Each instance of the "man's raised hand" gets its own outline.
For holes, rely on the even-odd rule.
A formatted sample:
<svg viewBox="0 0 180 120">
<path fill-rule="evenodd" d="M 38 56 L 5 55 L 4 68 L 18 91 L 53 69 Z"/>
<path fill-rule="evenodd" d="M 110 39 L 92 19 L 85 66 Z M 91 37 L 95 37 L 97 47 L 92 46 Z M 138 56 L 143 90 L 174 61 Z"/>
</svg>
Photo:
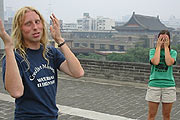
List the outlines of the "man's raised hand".
<svg viewBox="0 0 180 120">
<path fill-rule="evenodd" d="M 4 28 L 4 26 L 1 19 L 0 20 L 0 39 L 1 37 L 4 43 L 6 49 L 6 47 L 12 47 L 13 49 L 13 42 L 11 38 L 7 33 Z"/>
</svg>

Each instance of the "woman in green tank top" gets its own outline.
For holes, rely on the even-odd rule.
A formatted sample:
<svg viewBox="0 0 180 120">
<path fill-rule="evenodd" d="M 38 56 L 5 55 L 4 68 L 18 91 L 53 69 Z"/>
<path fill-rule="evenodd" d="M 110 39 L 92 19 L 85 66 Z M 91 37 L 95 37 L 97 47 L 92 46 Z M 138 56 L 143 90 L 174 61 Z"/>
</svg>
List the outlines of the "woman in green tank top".
<svg viewBox="0 0 180 120">
<path fill-rule="evenodd" d="M 176 92 L 175 83 L 173 75 L 173 71 L 172 64 L 173 66 L 176 62 L 177 51 L 176 53 L 176 51 L 170 48 L 170 35 L 169 31 L 165 30 L 161 30 L 163 31 L 160 31 L 156 45 L 156 48 L 151 49 L 149 53 L 149 58 L 151 66 L 151 72 L 149 80 L 147 92 L 146 97 L 146 99 L 148 102 L 149 109 L 148 114 L 148 120 L 154 120 L 158 110 L 159 103 L 162 103 L 162 109 L 163 119 L 166 120 L 170 120 L 170 115 L 172 107 L 174 101 L 176 101 Z"/>
</svg>

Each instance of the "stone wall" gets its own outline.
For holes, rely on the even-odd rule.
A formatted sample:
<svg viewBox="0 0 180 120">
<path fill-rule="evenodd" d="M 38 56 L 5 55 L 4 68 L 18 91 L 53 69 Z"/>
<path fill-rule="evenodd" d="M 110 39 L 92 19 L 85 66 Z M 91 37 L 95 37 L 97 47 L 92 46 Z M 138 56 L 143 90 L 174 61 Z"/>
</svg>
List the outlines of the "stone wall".
<svg viewBox="0 0 180 120">
<path fill-rule="evenodd" d="M 142 63 L 124 62 L 116 62 L 102 61 L 90 60 L 80 59 L 80 61 L 85 71 L 85 77 L 97 78 L 101 78 L 111 80 L 121 81 L 132 82 L 148 83 L 150 72 L 150 68 L 151 68 L 150 64 L 146 63 Z M 173 67 L 175 80 L 177 85 L 180 86 L 180 66 L 176 65 Z"/>
</svg>

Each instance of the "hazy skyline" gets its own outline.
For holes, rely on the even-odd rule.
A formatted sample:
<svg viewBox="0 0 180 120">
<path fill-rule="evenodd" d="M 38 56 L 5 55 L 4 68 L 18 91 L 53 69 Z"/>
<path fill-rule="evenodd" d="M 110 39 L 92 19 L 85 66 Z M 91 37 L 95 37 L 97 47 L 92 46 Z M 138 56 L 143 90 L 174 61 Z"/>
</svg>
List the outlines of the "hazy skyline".
<svg viewBox="0 0 180 120">
<path fill-rule="evenodd" d="M 170 16 L 174 16 L 178 19 L 180 19 L 179 9 L 180 1 L 180 0 L 165 1 L 163 0 L 4 0 L 4 8 L 10 7 L 15 11 L 20 8 L 24 6 L 32 6 L 39 10 L 45 18 L 45 19 L 49 19 L 50 13 L 54 12 L 56 16 L 60 19 L 64 20 L 64 22 L 76 22 L 77 18 L 82 18 L 84 12 L 90 13 L 90 17 L 96 18 L 97 16 L 101 16 L 111 18 L 115 20 L 121 20 L 122 16 L 131 15 L 134 11 L 137 15 L 138 14 L 157 17 L 155 16 L 159 15 L 160 19 L 163 20 L 168 20 Z"/>
</svg>

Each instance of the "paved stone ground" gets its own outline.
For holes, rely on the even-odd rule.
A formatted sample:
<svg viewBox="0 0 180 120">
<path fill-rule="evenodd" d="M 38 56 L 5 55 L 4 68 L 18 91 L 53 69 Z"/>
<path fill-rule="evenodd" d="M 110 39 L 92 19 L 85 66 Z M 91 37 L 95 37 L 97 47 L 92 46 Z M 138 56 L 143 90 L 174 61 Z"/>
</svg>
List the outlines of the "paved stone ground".
<svg viewBox="0 0 180 120">
<path fill-rule="evenodd" d="M 113 81 L 109 82 L 108 83 L 105 79 L 102 83 L 97 79 L 86 78 L 84 77 L 80 79 L 76 80 L 69 77 L 63 76 L 60 77 L 60 78 L 57 97 L 57 104 L 65 106 L 69 106 L 75 108 L 79 108 L 85 110 L 95 111 L 98 112 L 112 115 L 123 116 L 129 118 L 140 120 L 146 120 L 147 118 L 147 112 L 148 108 L 147 106 L 147 102 L 144 100 L 146 92 L 146 85 L 140 83 L 118 82 Z M 13 120 L 14 103 L 10 102 L 2 101 L 1 99 L 0 104 L 0 120 Z M 180 96 L 179 87 L 178 89 L 177 96 L 177 100 L 174 104 L 173 109 L 172 108 L 171 120 L 180 120 L 180 99 L 179 101 Z M 72 115 L 61 113 L 59 113 L 59 120 L 91 120 L 88 118 Z M 161 111 L 161 105 L 160 105 L 156 120 L 162 120 Z M 6 93 L 4 89 L 3 90 L 2 80 L 0 80 L 0 93 Z"/>
</svg>

